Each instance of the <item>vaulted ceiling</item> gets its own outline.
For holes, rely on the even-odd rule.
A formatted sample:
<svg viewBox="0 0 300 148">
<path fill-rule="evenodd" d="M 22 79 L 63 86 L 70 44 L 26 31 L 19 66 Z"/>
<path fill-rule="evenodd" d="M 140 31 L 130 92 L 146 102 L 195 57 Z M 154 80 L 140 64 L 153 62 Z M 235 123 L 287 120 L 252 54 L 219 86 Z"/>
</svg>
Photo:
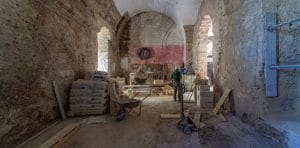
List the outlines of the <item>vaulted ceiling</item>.
<svg viewBox="0 0 300 148">
<path fill-rule="evenodd" d="M 154 11 L 159 12 L 168 16 L 174 19 L 174 20 L 179 26 L 188 25 L 192 25 L 196 23 L 196 21 L 198 14 L 198 10 L 201 4 L 202 0 L 114 0 L 115 4 L 121 15 L 125 14 L 127 11 L 130 16 L 133 16 L 139 13 L 147 11 Z"/>
</svg>

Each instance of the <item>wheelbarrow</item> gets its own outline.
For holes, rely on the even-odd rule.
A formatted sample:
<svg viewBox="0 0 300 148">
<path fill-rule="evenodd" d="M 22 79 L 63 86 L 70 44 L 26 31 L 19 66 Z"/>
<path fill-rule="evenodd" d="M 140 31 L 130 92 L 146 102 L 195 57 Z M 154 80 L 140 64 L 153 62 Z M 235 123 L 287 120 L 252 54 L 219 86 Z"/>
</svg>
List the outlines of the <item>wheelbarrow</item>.
<svg viewBox="0 0 300 148">
<path fill-rule="evenodd" d="M 141 105 L 142 101 L 141 100 L 125 98 L 122 98 L 118 100 L 112 100 L 112 101 L 116 106 L 117 110 L 115 114 L 114 115 L 115 119 L 118 121 L 123 121 L 121 120 L 125 119 L 126 114 L 128 114 L 135 108 L 139 106 L 139 112 L 138 114 L 140 117 L 141 113 Z"/>
</svg>

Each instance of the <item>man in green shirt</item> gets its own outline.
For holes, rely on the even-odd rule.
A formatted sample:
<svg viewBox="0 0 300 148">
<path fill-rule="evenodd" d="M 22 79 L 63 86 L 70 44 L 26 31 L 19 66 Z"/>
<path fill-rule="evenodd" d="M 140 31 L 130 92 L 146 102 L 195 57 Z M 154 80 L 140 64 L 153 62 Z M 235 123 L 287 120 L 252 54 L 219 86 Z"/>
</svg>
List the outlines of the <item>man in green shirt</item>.
<svg viewBox="0 0 300 148">
<path fill-rule="evenodd" d="M 173 96 L 175 103 L 177 99 L 176 98 L 176 94 L 178 97 L 179 102 L 180 100 L 179 101 L 180 95 L 179 91 L 180 87 L 180 82 L 182 77 L 180 72 L 178 68 L 177 67 L 173 73 L 172 73 L 171 77 L 173 81 L 174 94 Z"/>
</svg>

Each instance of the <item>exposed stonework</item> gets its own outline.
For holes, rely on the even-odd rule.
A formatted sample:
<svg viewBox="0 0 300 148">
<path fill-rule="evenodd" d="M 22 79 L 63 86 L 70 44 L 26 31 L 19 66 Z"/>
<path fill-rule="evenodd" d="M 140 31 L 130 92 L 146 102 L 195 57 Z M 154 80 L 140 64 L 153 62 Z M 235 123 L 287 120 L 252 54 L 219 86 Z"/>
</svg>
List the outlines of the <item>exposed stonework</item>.
<svg viewBox="0 0 300 148">
<path fill-rule="evenodd" d="M 293 131 L 289 140 L 299 144 L 299 135 L 293 135 L 298 127 L 296 120 L 300 117 L 300 75 L 299 70 L 278 70 L 278 97 L 269 98 L 265 97 L 264 79 L 265 57 L 265 43 L 268 39 L 264 37 L 264 17 L 266 12 L 272 12 L 277 14 L 278 24 L 300 16 L 300 0 L 170 0 L 1 0 L 0 6 L 0 147 L 14 147 L 19 143 L 36 133 L 59 118 L 57 105 L 52 85 L 52 80 L 57 82 L 62 98 L 62 102 L 67 112 L 69 103 L 70 87 L 73 81 L 78 79 L 89 78 L 99 65 L 99 47 L 103 47 L 105 62 L 101 64 L 105 66 L 111 76 L 120 76 L 128 78 L 130 73 L 141 69 L 155 75 L 155 79 L 168 79 L 174 67 L 186 62 L 188 68 L 193 67 L 201 78 L 213 78 L 214 94 L 214 101 L 208 85 L 200 86 L 199 90 L 204 89 L 204 93 L 200 93 L 202 108 L 212 108 L 221 96 L 226 87 L 232 89 L 232 93 L 224 106 L 241 117 L 244 122 L 256 123 L 258 129 L 264 133 L 264 137 L 269 136 L 275 139 L 282 139 L 283 133 L 276 134 L 275 129 L 260 124 L 261 121 L 284 121 L 285 124 L 279 123 L 280 127 Z M 300 65 L 300 34 L 298 25 L 290 25 L 277 33 L 278 65 Z M 137 51 L 143 47 L 153 48 L 153 57 L 145 60 L 138 57 Z M 107 28 L 105 40 L 97 41 L 97 35 L 103 27 Z M 238 130 L 234 134 L 238 140 L 242 131 Z M 246 142 L 253 142 L 247 137 L 240 137 Z M 117 2 L 122 18 L 113 2 Z M 232 133 L 225 125 L 223 131 Z M 156 110 L 152 117 L 158 118 Z M 195 25 L 195 19 L 199 10 L 199 15 Z M 145 125 L 142 119 L 140 129 Z M 158 136 L 165 133 L 160 130 Z M 209 35 L 212 28 L 213 35 Z M 167 134 L 165 139 L 171 138 Z M 194 8 L 201 4 L 199 9 Z M 152 124 L 158 125 L 155 120 Z M 145 139 L 150 139 L 148 134 Z M 129 139 L 136 135 L 132 134 Z M 162 107 L 167 104 L 163 102 Z M 149 111 L 154 108 L 150 106 Z M 216 139 L 209 137 L 212 141 Z"/>
<path fill-rule="evenodd" d="M 209 39 L 209 31 L 211 24 L 211 19 L 209 15 L 204 15 L 206 16 L 202 16 L 201 20 L 195 28 L 197 30 L 195 34 L 194 43 L 194 51 L 192 56 L 195 60 L 194 59 L 193 67 L 200 77 L 200 78 L 205 79 L 207 78 L 207 62 L 208 62 L 207 58 L 208 54 L 208 50 L 209 50 L 207 46 L 208 46 L 210 40 Z"/>
<path fill-rule="evenodd" d="M 185 27 L 184 25 L 186 40 L 186 62 L 185 60 L 186 64 L 186 68 L 187 66 L 189 70 L 190 69 L 192 68 L 193 60 L 192 62 L 193 58 L 192 59 L 193 55 L 193 51 L 192 53 L 193 49 L 192 51 L 193 45 L 194 29 L 194 25 L 186 25 Z"/>
<path fill-rule="evenodd" d="M 214 83 L 215 97 L 219 98 L 222 92 L 226 88 L 234 89 L 231 97 L 233 110 L 241 116 L 246 116 L 253 121 L 259 118 L 266 118 L 271 114 L 278 113 L 287 115 L 291 113 L 298 114 L 299 100 L 299 95 L 300 85 L 297 80 L 299 77 L 299 71 L 281 71 L 279 75 L 279 96 L 274 98 L 269 98 L 265 97 L 264 82 L 264 67 L 263 26 L 263 21 L 264 13 L 269 12 L 274 12 L 278 14 L 279 22 L 283 22 L 299 16 L 299 1 L 292 0 L 287 3 L 279 0 L 274 1 L 270 0 L 266 1 L 256 0 L 251 1 L 241 0 L 205 0 L 200 9 L 198 22 L 195 26 L 195 35 L 200 31 L 196 26 L 201 26 L 202 19 L 205 15 L 209 15 L 212 19 L 214 36 L 212 40 L 213 42 L 213 58 L 215 85 Z M 279 42 L 278 46 L 279 60 L 279 64 L 299 64 L 299 39 L 299 31 L 295 30 L 291 31 L 283 31 L 279 33 Z"/>
<path fill-rule="evenodd" d="M 113 35 L 120 16 L 111 0 L 58 0 L 54 1 L 40 0 L 4 0 L 0 2 L 0 26 L 1 30 L 0 37 L 0 120 L 0 145 L 13 142 L 15 145 L 19 141 L 30 136 L 46 126 L 58 117 L 56 103 L 51 83 L 54 79 L 58 84 L 63 98 L 63 102 L 66 106 L 71 84 L 75 79 L 82 77 L 87 72 L 96 70 L 97 60 L 97 34 L 100 30 L 102 26 L 107 26 Z M 115 55 L 112 48 L 116 45 L 112 45 L 110 57 Z M 110 66 L 116 64 L 112 61 L 117 58 L 113 56 Z"/>
<path fill-rule="evenodd" d="M 278 89 L 279 97 L 275 98 L 267 98 L 269 113 L 272 114 L 277 114 L 283 116 L 290 116 L 289 120 L 294 117 L 298 117 L 300 113 L 300 70 L 284 70 L 280 71 L 279 70 Z M 279 40 L 278 41 L 278 65 L 300 65 L 300 36 L 299 25 L 295 25 L 286 28 L 279 32 L 278 35 Z M 300 1 L 296 0 L 292 0 L 284 2 L 279 0 L 267 0 L 263 2 L 263 12 L 272 12 L 278 14 L 278 23 L 283 23 L 300 16 Z"/>
</svg>

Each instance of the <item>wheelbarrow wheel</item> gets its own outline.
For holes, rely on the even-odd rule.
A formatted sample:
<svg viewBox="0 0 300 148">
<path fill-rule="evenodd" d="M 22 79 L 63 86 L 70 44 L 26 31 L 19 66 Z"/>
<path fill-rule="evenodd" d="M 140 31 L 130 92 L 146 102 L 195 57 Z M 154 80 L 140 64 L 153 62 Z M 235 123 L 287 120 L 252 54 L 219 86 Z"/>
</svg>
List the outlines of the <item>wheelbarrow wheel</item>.
<svg viewBox="0 0 300 148">
<path fill-rule="evenodd" d="M 183 133 L 187 135 L 188 135 L 192 134 L 193 130 L 191 127 L 187 126 L 186 125 L 183 129 Z"/>
<path fill-rule="evenodd" d="M 120 109 L 117 113 L 116 118 L 117 121 L 121 121 L 124 120 L 126 114 L 126 110 L 124 108 Z"/>
</svg>

